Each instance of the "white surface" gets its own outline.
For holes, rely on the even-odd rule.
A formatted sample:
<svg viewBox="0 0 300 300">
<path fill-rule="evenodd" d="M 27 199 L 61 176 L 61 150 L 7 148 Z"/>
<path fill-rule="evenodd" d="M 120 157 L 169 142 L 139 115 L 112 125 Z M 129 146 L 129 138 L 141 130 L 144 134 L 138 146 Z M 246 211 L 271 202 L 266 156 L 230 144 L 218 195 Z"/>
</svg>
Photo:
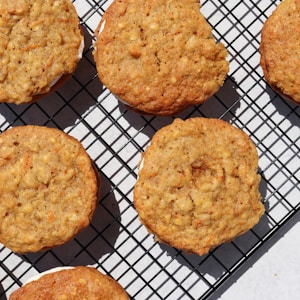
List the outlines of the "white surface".
<svg viewBox="0 0 300 300">
<path fill-rule="evenodd" d="M 244 273 L 239 272 L 229 280 L 222 295 L 220 296 L 221 291 L 215 294 L 211 299 L 230 300 L 236 299 L 251 300 L 257 299 L 280 300 L 292 300 L 300 299 L 300 265 L 299 261 L 300 255 L 300 214 L 298 213 L 292 221 L 284 227 L 282 231 L 278 232 L 278 235 L 274 236 L 275 243 L 270 241 L 255 254 L 253 258 L 255 262 L 252 259 L 243 267 Z"/>
</svg>

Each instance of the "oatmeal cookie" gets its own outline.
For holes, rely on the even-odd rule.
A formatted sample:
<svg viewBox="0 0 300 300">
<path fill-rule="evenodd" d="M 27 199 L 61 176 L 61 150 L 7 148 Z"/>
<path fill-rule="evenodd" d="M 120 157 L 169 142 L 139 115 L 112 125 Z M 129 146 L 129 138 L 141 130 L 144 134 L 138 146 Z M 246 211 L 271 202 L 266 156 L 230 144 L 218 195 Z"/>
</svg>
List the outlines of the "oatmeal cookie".
<svg viewBox="0 0 300 300">
<path fill-rule="evenodd" d="M 223 243 L 231 240 L 250 229 L 257 223 L 264 212 L 264 208 L 259 191 L 260 177 L 257 173 L 258 163 L 258 157 L 256 149 L 253 143 L 245 133 L 222 120 L 201 118 L 192 118 L 185 121 L 177 119 L 171 124 L 159 130 L 153 137 L 150 145 L 143 154 L 137 181 L 134 190 L 134 203 L 141 221 L 152 234 L 153 232 L 158 240 L 185 251 L 201 255 L 205 254 L 211 249 Z"/>
<path fill-rule="evenodd" d="M 212 34 L 212 29 L 200 11 L 200 4 L 193 0 L 169 0 L 165 1 L 157 0 L 119 0 L 113 2 L 104 14 L 95 33 L 96 40 L 94 54 L 96 64 L 99 77 L 103 84 L 120 100 L 136 111 L 157 115 L 173 115 L 189 106 L 202 103 L 216 93 L 223 84 L 230 66 L 226 60 L 227 52 L 223 44 L 216 42 Z"/>
<path fill-rule="evenodd" d="M 99 181 L 90 158 L 81 144 L 76 139 L 57 129 L 38 126 L 27 125 L 11 128 L 0 135 L 0 242 L 15 252 L 19 253 L 34 252 L 60 245 L 72 239 L 76 234 L 89 225 L 97 203 Z"/>
<path fill-rule="evenodd" d="M 2 0 L 0 3 L 0 60 L 1 64 L 0 71 L 0 102 L 6 102 L 19 104 L 32 102 L 46 95 L 60 87 L 73 73 L 81 56 L 84 41 L 75 7 L 70 0 Z"/>
<path fill-rule="evenodd" d="M 300 105 L 300 0 L 283 0 L 278 6 L 265 23 L 262 30 L 261 37 L 260 52 L 261 56 L 260 63 L 266 80 L 272 88 L 286 99 L 292 100 L 296 104 Z"/>
<path fill-rule="evenodd" d="M 79 266 L 72 268 L 58 268 L 51 271 L 32 281 L 26 284 L 11 294 L 10 300 L 32 300 L 43 299 L 52 300 L 57 299 L 80 300 L 86 299 L 91 300 L 129 300 L 128 295 L 118 282 L 112 278 L 99 272 L 97 269 L 91 267 Z"/>
</svg>

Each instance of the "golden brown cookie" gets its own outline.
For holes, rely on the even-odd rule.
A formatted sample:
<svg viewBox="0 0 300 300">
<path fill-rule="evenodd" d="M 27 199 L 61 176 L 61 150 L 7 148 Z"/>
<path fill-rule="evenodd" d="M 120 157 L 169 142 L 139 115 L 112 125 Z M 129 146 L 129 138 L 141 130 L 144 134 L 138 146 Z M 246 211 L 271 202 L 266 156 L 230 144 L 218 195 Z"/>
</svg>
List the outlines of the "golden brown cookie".
<svg viewBox="0 0 300 300">
<path fill-rule="evenodd" d="M 89 225 L 97 203 L 98 180 L 90 158 L 81 144 L 76 139 L 57 129 L 38 126 L 29 125 L 11 128 L 0 135 L 0 242 L 15 252 L 21 253 L 34 252 L 60 245 L 72 239 L 76 234 Z"/>
<path fill-rule="evenodd" d="M 146 150 L 141 161 L 138 177 L 134 190 L 134 203 L 141 221 L 152 234 L 153 232 L 158 240 L 180 249 L 201 255 L 205 254 L 211 249 L 247 231 L 257 223 L 264 212 L 264 208 L 258 188 L 261 177 L 257 174 L 258 162 L 258 157 L 256 149 L 249 137 L 242 131 L 222 120 L 201 118 L 192 118 L 185 121 L 177 119 L 171 124 L 161 129 L 153 136 L 150 146 Z"/>
<path fill-rule="evenodd" d="M 273 89 L 285 98 L 293 101 L 299 105 L 300 103 L 300 0 L 283 0 L 278 6 L 265 23 L 262 30 L 260 50 L 261 58 L 260 62 L 266 80 Z"/>
<path fill-rule="evenodd" d="M 0 6 L 0 102 L 6 102 L 18 104 L 29 103 L 34 101 L 56 89 L 70 77 L 74 71 L 81 56 L 83 48 L 83 38 L 77 14 L 75 8 L 70 0 L 1 0 Z"/>
<path fill-rule="evenodd" d="M 227 52 L 222 43 L 216 43 L 212 35 L 212 29 L 200 11 L 200 4 L 193 0 L 170 0 L 166 1 L 156 0 L 119 0 L 113 2 L 103 16 L 95 33 L 96 39 L 94 55 L 99 77 L 103 84 L 120 100 L 136 111 L 159 115 L 173 115 L 189 106 L 202 103 L 212 96 L 223 84 L 228 72 L 229 66 L 226 60 Z"/>
<path fill-rule="evenodd" d="M 128 295 L 118 282 L 112 278 L 99 272 L 97 269 L 90 267 L 79 266 L 73 268 L 57 270 L 52 270 L 52 272 L 44 275 L 37 279 L 26 284 L 11 294 L 10 300 L 34 300 L 41 299 L 54 300 L 58 299 L 73 300 L 81 300 L 85 299 L 90 300 L 129 300 Z"/>
</svg>

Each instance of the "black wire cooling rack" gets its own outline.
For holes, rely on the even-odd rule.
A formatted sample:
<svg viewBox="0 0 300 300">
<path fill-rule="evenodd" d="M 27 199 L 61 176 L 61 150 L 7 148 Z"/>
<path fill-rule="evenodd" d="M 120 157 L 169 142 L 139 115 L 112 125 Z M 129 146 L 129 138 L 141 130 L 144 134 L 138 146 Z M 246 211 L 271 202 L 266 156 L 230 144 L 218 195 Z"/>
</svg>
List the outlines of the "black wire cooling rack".
<svg viewBox="0 0 300 300">
<path fill-rule="evenodd" d="M 197 116 L 221 118 L 246 132 L 256 145 L 259 153 L 259 171 L 262 177 L 260 190 L 267 210 L 258 225 L 232 242 L 218 247 L 205 256 L 189 255 L 155 241 L 140 223 L 132 201 L 133 188 L 137 177 L 137 166 L 142 152 L 158 129 L 172 122 L 173 117 L 160 117 L 142 116 L 128 110 L 111 95 L 98 79 L 92 53 L 93 33 L 110 1 L 74 0 L 74 4 L 82 24 L 85 37 L 84 55 L 73 77 L 57 92 L 33 104 L 21 106 L 0 104 L 0 126 L 1 132 L 13 126 L 33 124 L 59 128 L 80 140 L 94 161 L 102 177 L 101 198 L 91 225 L 73 240 L 62 246 L 44 252 L 19 256 L 0 245 L 0 299 L 8 299 L 10 294 L 31 276 L 50 268 L 60 266 L 91 265 L 116 279 L 133 299 L 208 299 L 237 270 L 242 267 L 255 251 L 260 248 L 288 221 L 296 214 L 300 206 L 299 182 L 300 178 L 300 107 L 283 100 L 265 83 L 259 63 L 259 45 L 262 25 L 280 1 L 260 0 L 239 1 L 235 0 L 220 1 L 216 0 L 203 1 L 201 10 L 213 28 L 215 38 L 224 43 L 229 52 L 230 68 L 229 76 L 220 91 L 203 105 L 188 109 L 176 116 L 184 119 Z"/>
</svg>

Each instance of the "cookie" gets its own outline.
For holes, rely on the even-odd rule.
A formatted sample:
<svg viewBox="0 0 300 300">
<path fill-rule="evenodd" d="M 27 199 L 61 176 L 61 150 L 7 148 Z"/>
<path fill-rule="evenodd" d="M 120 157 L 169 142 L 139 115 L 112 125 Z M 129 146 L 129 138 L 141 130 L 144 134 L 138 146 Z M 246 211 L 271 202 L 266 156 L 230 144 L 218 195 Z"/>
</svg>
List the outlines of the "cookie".
<svg viewBox="0 0 300 300">
<path fill-rule="evenodd" d="M 158 130 L 142 157 L 137 180 L 134 190 L 134 204 L 141 221 L 152 234 L 160 241 L 187 252 L 202 255 L 206 254 L 211 249 L 223 243 L 231 240 L 252 228 L 258 222 L 264 211 L 259 190 L 260 177 L 257 173 L 258 165 L 258 157 L 256 148 L 251 140 L 244 132 L 221 120 L 201 118 L 193 118 L 185 120 L 177 119 L 172 123 Z"/>
<path fill-rule="evenodd" d="M 155 0 L 118 0 L 111 4 L 104 14 L 95 33 L 96 38 L 94 56 L 99 77 L 103 84 L 120 100 L 133 110 L 155 115 L 173 115 L 190 106 L 202 103 L 216 93 L 223 84 L 230 66 L 226 60 L 227 52 L 223 44 L 216 42 L 212 34 L 212 29 L 200 11 L 200 4 L 193 0 L 171 0 L 167 1 Z"/>
<path fill-rule="evenodd" d="M 63 132 L 57 129 L 40 126 L 27 125 L 12 128 L 0 134 L 0 243 L 18 253 L 35 252 L 63 244 L 71 239 L 78 233 L 89 225 L 97 203 L 99 181 L 90 158 L 79 141 Z"/>
<path fill-rule="evenodd" d="M 264 75 L 265 79 L 272 89 L 278 93 L 286 99 L 292 100 L 296 104 L 300 105 L 300 0 L 284 0 L 279 4 L 275 10 L 267 20 L 263 26 L 261 35 L 260 54 L 261 55 L 260 62 Z"/>
<path fill-rule="evenodd" d="M 5 102 L 19 104 L 33 102 L 55 90 L 61 86 L 74 72 L 81 57 L 84 43 L 77 13 L 73 4 L 70 0 L 3 0 L 0 4 L 0 60 L 1 64 L 0 73 L 0 102 Z"/>
<path fill-rule="evenodd" d="M 11 294 L 9 300 L 32 300 L 43 299 L 52 300 L 56 299 L 79 300 L 85 299 L 92 300 L 129 300 L 128 295 L 118 282 L 112 278 L 99 272 L 97 269 L 91 267 L 79 266 L 78 267 L 63 269 L 65 268 L 58 268 L 50 271 L 35 280 L 26 284 Z"/>
</svg>

